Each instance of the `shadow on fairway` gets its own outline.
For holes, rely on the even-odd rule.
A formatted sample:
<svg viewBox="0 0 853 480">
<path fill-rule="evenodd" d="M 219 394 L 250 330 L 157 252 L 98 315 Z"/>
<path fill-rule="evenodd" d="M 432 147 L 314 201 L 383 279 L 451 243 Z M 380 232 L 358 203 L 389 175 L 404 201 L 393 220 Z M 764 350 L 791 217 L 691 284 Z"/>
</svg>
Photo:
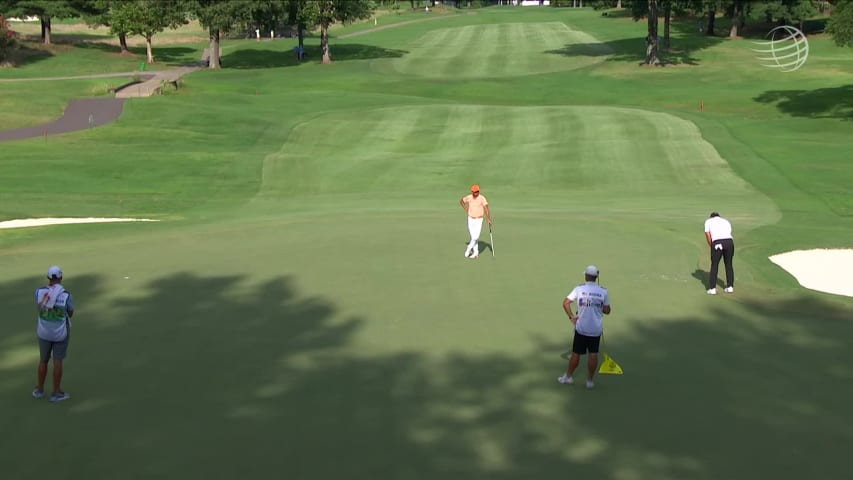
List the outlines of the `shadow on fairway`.
<svg viewBox="0 0 853 480">
<path fill-rule="evenodd" d="M 598 447 L 589 462 L 607 462 L 613 469 L 603 475 L 618 478 L 617 472 L 632 472 L 632 477 L 687 479 L 726 478 L 746 479 L 760 477 L 794 479 L 814 468 L 827 477 L 844 477 L 847 469 L 838 443 L 849 437 L 847 426 L 853 417 L 845 399 L 853 392 L 849 379 L 853 376 L 852 355 L 847 349 L 845 340 L 853 331 L 851 305 L 819 295 L 804 294 L 781 302 L 745 300 L 735 295 L 724 300 L 708 296 L 713 307 L 702 314 L 688 314 L 676 322 L 645 324 L 640 319 L 628 334 L 607 340 L 601 347 L 617 361 L 625 372 L 622 376 L 596 375 L 596 390 L 587 393 L 582 387 L 557 385 L 556 379 L 566 367 L 566 342 L 542 341 L 541 350 L 555 354 L 543 382 L 551 382 L 566 395 L 566 415 L 571 415 L 573 445 L 567 442 L 566 453 L 594 444 Z M 823 425 L 820 440 L 783 458 L 778 454 L 815 424 Z M 575 381 L 585 378 L 586 356 L 575 373 Z M 621 321 L 619 316 L 605 317 L 605 333 L 609 322 Z"/>
<path fill-rule="evenodd" d="M 257 68 L 273 68 L 297 65 L 301 63 L 321 61 L 321 51 L 319 46 L 306 46 L 304 52 L 304 60 L 300 62 L 296 58 L 293 50 L 281 51 L 276 51 L 265 49 L 259 49 L 245 48 L 223 55 L 222 60 L 224 68 L 250 69 Z M 357 44 L 330 45 L 330 51 L 333 61 L 341 61 L 386 58 L 396 58 L 401 57 L 408 52 L 402 50 L 388 49 L 374 46 Z"/>
<path fill-rule="evenodd" d="M 671 27 L 671 42 L 670 47 L 667 51 L 663 45 L 663 30 L 661 17 L 660 40 L 660 52 L 659 56 L 665 64 L 680 65 L 699 65 L 699 59 L 695 56 L 695 52 L 716 45 L 726 39 L 722 37 L 704 35 L 697 32 L 695 20 L 685 20 L 673 21 Z M 568 56 L 589 56 L 594 57 L 607 56 L 609 61 L 635 63 L 641 63 L 645 61 L 645 33 L 644 29 L 638 29 L 637 37 L 620 39 L 598 43 L 581 43 L 569 44 L 560 49 L 547 51 L 546 53 Z M 614 17 L 614 21 L 626 21 Z"/>
<path fill-rule="evenodd" d="M 825 88 L 810 90 L 779 90 L 767 91 L 753 99 L 759 103 L 776 104 L 777 109 L 781 112 L 796 117 L 801 117 L 827 119 L 853 120 L 853 85 L 846 85 L 841 87 Z"/>
<path fill-rule="evenodd" d="M 35 367 L 21 352 L 35 351 L 32 289 L 41 282 L 37 277 L 0 282 L 0 301 L 4 306 L 4 334 L 0 339 L 0 404 L 5 412 L 4 435 L 16 440 L 4 447 L 6 477 L 21 480 L 43 476 L 37 466 L 45 450 L 67 452 L 50 461 L 69 478 L 113 478 L 117 470 L 135 478 L 244 478 L 246 472 L 295 478 L 463 478 L 476 480 L 554 478 L 571 471 L 575 477 L 703 480 L 713 478 L 843 478 L 846 471 L 853 370 L 847 339 L 853 334 L 850 305 L 807 294 L 782 301 L 716 302 L 674 321 L 645 323 L 626 307 L 622 318 L 634 324 L 630 334 L 608 340 L 607 349 L 626 371 L 622 377 L 599 377 L 595 391 L 559 385 L 554 381 L 566 366 L 559 357 L 567 345 L 552 339 L 533 339 L 533 354 L 465 352 L 436 357 L 427 349 L 389 354 L 352 346 L 366 319 L 340 314 L 333 301 L 342 291 L 317 296 L 299 291 L 297 279 L 286 276 L 251 285 L 241 276 L 200 276 L 182 273 L 151 280 L 127 295 L 110 294 L 116 280 L 93 276 L 66 279 L 78 309 L 64 383 L 73 398 L 60 406 L 28 398 Z M 390 332 L 374 342 L 394 342 Z M 110 299 L 97 310 L 92 304 L 105 297 Z"/>
</svg>

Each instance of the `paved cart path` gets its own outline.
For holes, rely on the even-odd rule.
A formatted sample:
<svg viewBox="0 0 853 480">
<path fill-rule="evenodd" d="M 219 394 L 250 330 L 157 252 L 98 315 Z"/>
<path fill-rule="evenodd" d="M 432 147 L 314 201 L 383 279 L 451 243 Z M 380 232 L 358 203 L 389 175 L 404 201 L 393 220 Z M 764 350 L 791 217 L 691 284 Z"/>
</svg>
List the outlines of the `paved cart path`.
<svg viewBox="0 0 853 480">
<path fill-rule="evenodd" d="M 0 142 L 11 141 L 72 132 L 96 127 L 113 121 L 118 118 L 122 111 L 124 102 L 127 98 L 147 97 L 156 94 L 168 84 L 175 84 L 184 75 L 198 69 L 200 67 L 188 66 L 163 71 L 143 73 L 132 72 L 63 77 L 39 78 L 4 79 L 0 82 L 41 81 L 120 77 L 129 77 L 138 76 L 144 80 L 117 90 L 114 98 L 85 98 L 71 100 L 60 118 L 49 123 L 36 126 L 0 131 Z"/>
</svg>

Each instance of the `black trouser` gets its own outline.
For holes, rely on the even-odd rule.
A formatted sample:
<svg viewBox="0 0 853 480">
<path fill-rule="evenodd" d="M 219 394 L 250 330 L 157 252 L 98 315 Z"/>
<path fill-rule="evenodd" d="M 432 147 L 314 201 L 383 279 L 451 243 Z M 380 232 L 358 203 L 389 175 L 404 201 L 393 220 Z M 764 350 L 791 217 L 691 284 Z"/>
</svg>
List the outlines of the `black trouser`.
<svg viewBox="0 0 853 480">
<path fill-rule="evenodd" d="M 714 241 L 711 247 L 711 263 L 708 282 L 708 290 L 716 288 L 719 262 L 722 257 L 725 265 L 726 279 L 726 287 L 734 287 L 733 261 L 734 251 L 734 244 L 732 239 L 722 239 Z"/>
</svg>

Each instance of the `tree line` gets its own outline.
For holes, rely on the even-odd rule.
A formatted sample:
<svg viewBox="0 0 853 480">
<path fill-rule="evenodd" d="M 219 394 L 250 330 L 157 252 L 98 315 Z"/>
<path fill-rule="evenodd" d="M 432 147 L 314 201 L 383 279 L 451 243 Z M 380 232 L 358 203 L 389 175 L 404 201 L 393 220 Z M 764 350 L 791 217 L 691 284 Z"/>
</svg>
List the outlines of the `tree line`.
<svg viewBox="0 0 853 480">
<path fill-rule="evenodd" d="M 82 18 L 91 26 L 107 26 L 112 34 L 118 37 L 122 53 L 128 53 L 127 40 L 128 35 L 140 35 L 146 40 L 146 62 L 154 63 L 152 43 L 154 35 L 167 29 L 175 29 L 195 19 L 208 30 L 210 45 L 209 68 L 220 69 L 219 46 L 222 36 L 234 30 L 256 28 L 268 31 L 280 25 L 294 26 L 302 52 L 304 32 L 319 29 L 322 63 L 330 63 L 328 28 L 334 23 L 347 23 L 373 15 L 376 2 L 372 0 L 0 0 L 0 17 L 37 17 L 40 21 L 42 43 L 51 44 L 51 23 L 53 19 Z M 706 35 L 717 35 L 715 21 L 720 14 L 732 20 L 728 36 L 734 38 L 744 30 L 747 17 L 762 17 L 770 24 L 803 26 L 804 21 L 821 13 L 831 13 L 825 28 L 839 46 L 853 46 L 853 0 L 816 1 L 812 0 L 774 0 L 764 1 L 730 0 L 600 0 L 586 3 L 596 8 L 627 8 L 636 20 L 647 19 L 646 52 L 645 64 L 654 65 L 661 63 L 661 50 L 669 50 L 671 17 L 690 15 L 703 19 L 698 28 Z M 0 60 L 11 43 L 5 24 L 0 20 Z M 381 5 L 397 5 L 397 0 L 378 0 Z M 659 18 L 663 16 L 663 36 L 659 34 Z M 407 0 L 412 7 L 421 5 L 421 0 Z M 571 6 L 582 6 L 583 2 L 572 2 Z M 565 3 L 556 0 L 551 3 L 556 6 Z M 435 5 L 435 0 L 425 0 L 429 4 Z"/>
<path fill-rule="evenodd" d="M 304 32 L 320 28 L 322 63 L 332 63 L 328 45 L 328 28 L 335 23 L 347 23 L 373 15 L 374 3 L 370 0 L 0 0 L 0 17 L 37 17 L 41 24 L 41 39 L 44 44 L 51 44 L 51 22 L 55 19 L 82 18 L 91 26 L 106 26 L 118 38 L 122 54 L 128 53 L 127 40 L 128 35 L 139 35 L 145 39 L 147 63 L 154 63 L 153 36 L 167 29 L 175 29 L 195 19 L 208 31 L 210 46 L 209 68 L 220 69 L 219 47 L 222 36 L 236 29 L 246 29 L 250 27 L 270 29 L 282 24 L 295 26 L 302 51 Z"/>
</svg>

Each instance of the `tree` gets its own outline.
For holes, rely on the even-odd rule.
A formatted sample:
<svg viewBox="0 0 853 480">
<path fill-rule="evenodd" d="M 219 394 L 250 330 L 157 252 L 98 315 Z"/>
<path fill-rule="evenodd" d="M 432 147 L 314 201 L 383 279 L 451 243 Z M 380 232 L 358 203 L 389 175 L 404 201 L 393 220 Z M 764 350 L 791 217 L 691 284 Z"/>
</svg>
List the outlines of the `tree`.
<svg viewBox="0 0 853 480">
<path fill-rule="evenodd" d="M 658 57 L 659 50 L 658 39 L 658 10 L 659 6 L 657 0 L 650 0 L 646 3 L 641 1 L 631 2 L 632 14 L 635 21 L 640 19 L 646 16 L 647 22 L 647 33 L 645 40 L 646 53 L 643 65 L 657 65 L 661 62 Z"/>
<path fill-rule="evenodd" d="M 731 38 L 736 38 L 742 32 L 745 22 L 744 7 L 743 0 L 734 0 L 731 5 L 731 26 L 729 36 Z"/>
<path fill-rule="evenodd" d="M 245 14 L 249 22 L 254 28 L 258 28 L 262 31 L 273 31 L 276 26 L 286 21 L 288 17 L 288 10 L 291 2 L 287 0 L 254 0 L 247 3 L 247 11 Z"/>
<path fill-rule="evenodd" d="M 318 25 L 319 17 L 319 3 L 311 0 L 288 0 L 287 10 L 288 12 L 288 23 L 297 26 L 298 44 L 298 52 L 304 52 L 304 32 L 313 28 Z"/>
<path fill-rule="evenodd" d="M 318 20 L 321 30 L 321 41 L 322 63 L 327 64 L 331 63 L 331 57 L 328 44 L 328 30 L 331 25 L 338 22 L 346 24 L 356 20 L 369 18 L 373 13 L 373 2 L 370 0 L 311 0 L 319 3 L 319 11 Z"/>
<path fill-rule="evenodd" d="M 68 0 L 20 0 L 12 2 L 8 12 L 9 16 L 36 16 L 40 19 L 41 27 L 41 37 L 44 44 L 49 45 L 51 42 L 51 20 L 54 18 L 70 18 L 80 14 L 75 8 L 72 1 Z"/>
<path fill-rule="evenodd" d="M 785 25 L 791 22 L 798 22 L 801 30 L 805 20 L 812 17 L 818 12 L 812 1 L 806 0 L 775 0 L 756 3 L 753 8 L 757 15 L 763 15 L 768 22 L 773 22 L 779 25 Z"/>
<path fill-rule="evenodd" d="M 835 43 L 840 46 L 853 46 L 853 0 L 840 0 L 834 7 L 826 28 L 826 32 L 831 35 Z"/>
<path fill-rule="evenodd" d="M 711 36 L 715 36 L 715 26 L 716 10 L 717 2 L 711 1 L 706 2 L 707 10 L 707 23 L 705 33 L 705 35 Z"/>
<path fill-rule="evenodd" d="M 660 63 L 658 57 L 659 50 L 658 39 L 658 0 L 648 0 L 648 9 L 649 9 L 647 17 L 648 31 L 646 42 L 646 56 L 645 65 L 656 65 Z"/>
<path fill-rule="evenodd" d="M 13 31 L 9 27 L 4 17 L 0 14 L 0 63 L 6 60 L 7 53 L 14 43 Z"/>
<path fill-rule="evenodd" d="M 190 10 L 198 19 L 202 26 L 208 29 L 210 41 L 209 46 L 209 69 L 221 69 L 220 58 L 220 41 L 222 33 L 226 33 L 232 29 L 234 25 L 247 20 L 246 10 L 249 5 L 246 0 L 193 0 L 190 6 Z"/>
<path fill-rule="evenodd" d="M 152 36 L 168 28 L 174 28 L 187 23 L 186 13 L 183 3 L 179 0 L 134 0 L 123 2 L 116 2 L 111 10 L 111 18 L 118 27 L 128 33 L 144 36 L 146 43 L 147 63 L 152 64 L 154 60 L 152 49 Z"/>
<path fill-rule="evenodd" d="M 105 26 L 110 27 L 111 33 L 118 36 L 120 47 L 120 53 L 123 55 L 128 55 L 127 36 L 129 29 L 126 21 L 126 15 L 121 15 L 121 9 L 128 0 L 73 0 L 78 3 L 77 9 L 81 12 L 85 21 L 90 27 Z"/>
</svg>

